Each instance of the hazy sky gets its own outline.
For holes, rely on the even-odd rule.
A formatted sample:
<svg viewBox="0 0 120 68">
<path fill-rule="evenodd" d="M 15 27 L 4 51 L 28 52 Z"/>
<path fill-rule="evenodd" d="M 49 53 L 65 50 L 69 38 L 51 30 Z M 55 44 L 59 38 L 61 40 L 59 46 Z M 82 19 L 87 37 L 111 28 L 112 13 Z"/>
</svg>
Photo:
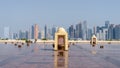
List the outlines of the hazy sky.
<svg viewBox="0 0 120 68">
<path fill-rule="evenodd" d="M 43 27 L 46 23 L 49 26 L 60 26 L 67 27 L 72 24 L 74 25 L 80 22 L 81 21 L 87 20 L 87 22 L 89 26 L 98 25 L 104 25 L 104 21 L 107 20 L 108 20 L 112 23 L 117 24 L 119 24 L 120 20 L 120 0 L 0 0 L 0 32 L 4 31 L 3 30 L 3 27 L 8 26 L 10 27 L 12 31 L 16 31 L 20 29 L 25 30 L 25 29 L 27 30 L 31 25 L 36 23 L 39 24 L 40 28 L 44 28 Z"/>
</svg>

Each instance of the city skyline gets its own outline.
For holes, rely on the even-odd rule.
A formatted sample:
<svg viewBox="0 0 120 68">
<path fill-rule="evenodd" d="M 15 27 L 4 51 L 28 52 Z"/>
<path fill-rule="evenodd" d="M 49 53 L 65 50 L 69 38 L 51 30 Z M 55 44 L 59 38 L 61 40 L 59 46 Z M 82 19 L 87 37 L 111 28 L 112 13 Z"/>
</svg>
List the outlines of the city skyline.
<svg viewBox="0 0 120 68">
<path fill-rule="evenodd" d="M 93 34 L 94 35 L 96 36 L 98 40 L 120 40 L 120 24 L 113 24 L 109 22 L 111 21 L 106 21 L 105 20 L 104 25 L 100 26 L 101 25 L 95 26 L 91 28 L 88 27 L 87 21 L 82 21 L 77 24 L 75 24 L 68 26 L 69 27 L 65 29 L 68 33 L 69 39 L 74 40 L 90 40 Z M 38 24 L 34 24 L 30 26 L 30 29 L 20 30 L 14 33 L 10 31 L 12 30 L 9 31 L 10 28 L 7 27 L 7 30 L 5 26 L 4 29 L 5 27 L 4 32 L 4 36 L 5 36 L 7 37 L 2 37 L 1 35 L 1 39 L 37 39 L 35 40 L 40 39 L 54 39 L 55 32 L 56 32 L 59 27 L 53 26 L 54 27 L 49 27 L 46 25 L 45 24 L 44 29 L 41 29 Z"/>
<path fill-rule="evenodd" d="M 14 31 L 15 27 L 11 27 L 9 24 L 8 26 L 4 26 L 0 27 L 0 34 L 1 32 L 0 36 L 4 36 L 3 31 L 4 33 L 4 27 L 9 27 L 12 33 L 15 33 L 19 31 L 20 30 L 25 31 L 31 29 L 31 25 L 30 25 L 26 27 L 22 26 L 22 28 L 21 28 L 18 26 L 16 30 L 17 31 Z M 74 25 L 75 27 L 75 25 L 80 23 L 81 22 L 83 21 L 79 21 L 79 22 L 72 24 L 70 24 L 65 27 L 66 26 L 55 25 L 53 24 L 52 26 L 47 24 L 48 27 L 63 27 L 67 30 L 68 29 L 70 25 Z M 89 25 L 90 23 L 86 20 L 82 20 L 87 22 L 87 27 L 93 29 L 94 26 L 99 26 L 97 25 L 95 25 L 90 27 Z M 39 25 L 39 29 L 42 30 L 44 30 L 44 27 L 46 24 L 40 26 L 40 24 L 37 25 Z M 103 24 L 104 26 L 104 22 L 108 21 L 112 24 L 114 23 L 112 23 L 108 20 L 104 21 Z M 100 26 L 102 26 L 102 25 L 98 25 Z M 38 23 L 33 23 L 36 24 Z M 32 23 L 32 25 L 33 25 L 33 24 Z"/>
<path fill-rule="evenodd" d="M 86 20 L 89 24 L 90 27 L 96 25 L 101 25 L 105 24 L 103 22 L 107 20 L 109 20 L 111 23 L 118 24 L 120 20 L 119 21 L 120 16 L 119 11 L 120 13 L 119 5 L 120 7 L 120 1 L 118 0 L 102 0 L 98 1 L 94 0 L 91 1 L 87 0 L 74 0 L 76 1 L 68 0 L 59 0 L 61 1 L 52 0 L 48 1 L 50 0 L 44 1 L 38 0 L 32 1 L 34 0 L 22 0 L 18 1 L 14 0 L 1 0 L 0 3 L 0 24 L 0 33 L 2 33 L 2 31 L 1 29 L 5 27 L 5 26 L 9 26 L 13 32 L 14 32 L 21 29 L 26 29 L 30 26 L 35 23 L 40 24 L 40 27 L 43 28 L 42 26 L 46 24 L 48 24 L 50 26 L 57 26 L 57 25 L 65 27 L 65 28 L 69 26 L 67 25 L 75 24 L 73 23 L 77 24 L 78 22 Z"/>
</svg>

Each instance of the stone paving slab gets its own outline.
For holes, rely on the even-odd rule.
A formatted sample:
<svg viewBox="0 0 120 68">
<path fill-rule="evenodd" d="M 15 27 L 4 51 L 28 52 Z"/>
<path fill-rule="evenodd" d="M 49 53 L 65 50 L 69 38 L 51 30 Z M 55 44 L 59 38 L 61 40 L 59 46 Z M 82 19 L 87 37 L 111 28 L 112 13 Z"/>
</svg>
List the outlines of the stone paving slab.
<svg viewBox="0 0 120 68">
<path fill-rule="evenodd" d="M 25 43 L 21 48 L 19 48 L 13 44 L 0 44 L 0 68 L 120 68 L 120 46 L 119 44 L 117 45 L 112 44 L 110 45 L 107 44 L 102 46 L 104 46 L 104 48 L 100 48 L 101 45 L 97 45 L 96 47 L 92 47 L 91 45 L 87 44 L 81 44 L 71 45 L 69 49 L 69 51 L 53 51 L 53 49 L 52 45 L 48 44 L 43 45 L 39 44 L 32 44 L 29 46 L 28 47 Z"/>
</svg>

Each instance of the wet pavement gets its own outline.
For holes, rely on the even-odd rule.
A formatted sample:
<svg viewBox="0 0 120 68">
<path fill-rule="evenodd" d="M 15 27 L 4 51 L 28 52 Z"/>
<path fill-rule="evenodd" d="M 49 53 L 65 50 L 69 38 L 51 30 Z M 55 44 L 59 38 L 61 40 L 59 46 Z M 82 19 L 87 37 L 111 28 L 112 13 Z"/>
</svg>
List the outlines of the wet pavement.
<svg viewBox="0 0 120 68">
<path fill-rule="evenodd" d="M 101 45 L 97 45 L 94 47 L 88 44 L 81 44 L 71 45 L 69 49 L 69 51 L 53 51 L 53 49 L 52 45 L 48 44 L 32 44 L 28 46 L 25 43 L 24 45 L 20 44 L 21 46 L 22 47 L 18 47 L 18 45 L 10 44 L 0 44 L 0 68 L 120 68 L 120 45 L 108 44 L 102 45 L 103 46 L 105 47 L 101 48 L 100 47 Z"/>
</svg>

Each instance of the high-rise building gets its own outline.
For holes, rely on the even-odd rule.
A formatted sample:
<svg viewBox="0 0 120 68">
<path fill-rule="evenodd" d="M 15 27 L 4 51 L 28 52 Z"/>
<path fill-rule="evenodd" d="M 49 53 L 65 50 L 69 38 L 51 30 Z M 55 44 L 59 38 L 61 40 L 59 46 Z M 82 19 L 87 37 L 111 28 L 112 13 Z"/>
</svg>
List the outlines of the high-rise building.
<svg viewBox="0 0 120 68">
<path fill-rule="evenodd" d="M 38 39 L 41 39 L 41 32 L 39 32 L 38 35 Z"/>
<path fill-rule="evenodd" d="M 44 31 L 41 31 L 41 39 L 45 38 L 45 36 L 44 33 L 45 35 Z"/>
<path fill-rule="evenodd" d="M 52 30 L 53 29 L 49 28 L 47 34 L 47 39 L 53 39 L 52 36 Z"/>
<path fill-rule="evenodd" d="M 69 33 L 69 37 L 70 39 L 74 39 L 74 35 L 75 37 L 74 32 L 74 26 L 72 24 L 69 28 L 69 32 L 67 33 Z"/>
<path fill-rule="evenodd" d="M 8 27 L 4 27 L 4 37 L 5 39 L 9 39 L 10 37 L 10 28 Z"/>
<path fill-rule="evenodd" d="M 99 33 L 100 28 L 101 29 L 98 25 L 96 28 L 96 33 Z"/>
<path fill-rule="evenodd" d="M 19 38 L 18 37 L 17 33 L 14 33 L 13 35 L 14 39 L 24 39 L 29 39 L 29 31 L 24 31 L 20 30 L 19 33 Z"/>
<path fill-rule="evenodd" d="M 96 35 L 99 41 L 100 40 L 108 40 L 108 28 L 104 26 L 100 27 L 101 26 L 97 26 L 96 31 Z"/>
<path fill-rule="evenodd" d="M 19 33 L 19 39 L 26 39 L 26 33 L 24 31 L 20 30 Z"/>
<path fill-rule="evenodd" d="M 110 24 L 110 22 L 109 21 L 105 21 L 105 28 L 108 28 Z"/>
<path fill-rule="evenodd" d="M 52 32 L 53 40 L 55 35 L 56 29 L 54 26 L 52 29 Z"/>
<path fill-rule="evenodd" d="M 20 29 L 19 34 L 19 39 L 23 38 L 22 37 L 22 31 Z"/>
<path fill-rule="evenodd" d="M 32 25 L 31 30 L 31 39 L 34 39 L 34 25 Z"/>
<path fill-rule="evenodd" d="M 31 39 L 38 39 L 39 29 L 39 28 L 38 24 L 34 24 L 33 26 L 32 24 L 31 33 Z"/>
<path fill-rule="evenodd" d="M 83 21 L 82 26 L 82 39 L 85 40 L 87 39 L 87 21 Z"/>
<path fill-rule="evenodd" d="M 18 34 L 17 33 L 13 33 L 13 39 L 18 39 Z"/>
<path fill-rule="evenodd" d="M 88 29 L 87 32 L 87 40 L 90 40 L 92 36 L 92 29 Z"/>
<path fill-rule="evenodd" d="M 80 21 L 80 23 L 76 25 L 76 33 L 75 31 L 76 35 L 76 38 L 78 38 L 82 39 L 82 23 Z"/>
<path fill-rule="evenodd" d="M 115 32 L 114 31 L 114 36 L 116 40 L 120 40 L 120 24 L 118 25 L 116 25 L 114 30 Z"/>
<path fill-rule="evenodd" d="M 102 40 L 103 40 L 103 32 L 102 28 L 100 28 L 99 33 L 99 38 L 97 39 Z"/>
<path fill-rule="evenodd" d="M 29 31 L 25 31 L 25 39 L 29 39 Z"/>
<path fill-rule="evenodd" d="M 79 38 L 79 25 L 77 23 L 75 33 L 75 38 Z"/>
<path fill-rule="evenodd" d="M 96 35 L 98 40 L 103 40 L 103 28 L 98 26 L 97 25 Z"/>
<path fill-rule="evenodd" d="M 34 27 L 34 39 L 38 40 L 36 39 L 38 39 L 39 28 L 37 24 L 35 24 Z"/>
<path fill-rule="evenodd" d="M 108 38 L 108 28 L 103 28 L 103 39 L 101 40 L 107 40 Z"/>
<path fill-rule="evenodd" d="M 28 39 L 31 39 L 31 29 L 29 29 L 28 32 Z"/>
<path fill-rule="evenodd" d="M 114 24 L 110 24 L 109 28 L 108 29 L 108 39 L 110 40 L 114 39 Z"/>
<path fill-rule="evenodd" d="M 103 40 L 108 40 L 108 29 L 110 25 L 110 22 L 109 21 L 105 21 L 105 26 L 103 26 L 103 36 L 104 36 Z"/>
<path fill-rule="evenodd" d="M 93 28 L 93 34 L 96 35 L 97 30 L 95 25 Z"/>
<path fill-rule="evenodd" d="M 43 38 L 47 39 L 47 26 L 45 24 L 44 31 L 45 35 L 44 33 L 45 37 Z"/>
</svg>

